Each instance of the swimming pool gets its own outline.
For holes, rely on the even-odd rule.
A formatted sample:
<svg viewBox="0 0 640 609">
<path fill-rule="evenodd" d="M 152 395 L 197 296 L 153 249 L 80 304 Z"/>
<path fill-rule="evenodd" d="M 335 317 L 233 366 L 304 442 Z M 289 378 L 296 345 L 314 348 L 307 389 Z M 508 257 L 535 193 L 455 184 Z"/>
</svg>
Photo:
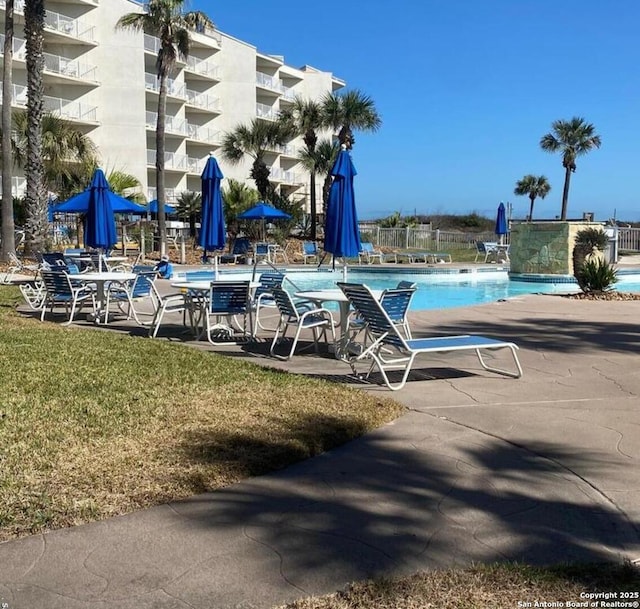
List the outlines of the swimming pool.
<svg viewBox="0 0 640 609">
<path fill-rule="evenodd" d="M 560 282 L 521 281 L 510 279 L 505 269 L 486 272 L 452 272 L 414 273 L 381 271 L 377 272 L 349 268 L 346 280 L 358 283 L 364 283 L 373 289 L 379 290 L 395 287 L 400 280 L 410 280 L 417 284 L 418 288 L 411 305 L 411 310 L 445 309 L 487 303 L 534 293 L 567 293 L 580 291 L 576 283 Z M 284 285 L 290 291 L 316 290 L 336 287 L 336 282 L 343 280 L 342 270 L 299 271 L 301 270 L 287 270 L 288 283 Z M 616 287 L 619 291 L 640 292 L 640 274 L 621 274 Z M 205 280 L 213 278 L 213 271 L 188 271 L 185 278 L 189 280 Z M 220 275 L 236 278 L 250 277 L 251 272 L 225 271 L 221 270 Z M 257 272 L 266 272 L 272 269 L 264 269 Z"/>
</svg>

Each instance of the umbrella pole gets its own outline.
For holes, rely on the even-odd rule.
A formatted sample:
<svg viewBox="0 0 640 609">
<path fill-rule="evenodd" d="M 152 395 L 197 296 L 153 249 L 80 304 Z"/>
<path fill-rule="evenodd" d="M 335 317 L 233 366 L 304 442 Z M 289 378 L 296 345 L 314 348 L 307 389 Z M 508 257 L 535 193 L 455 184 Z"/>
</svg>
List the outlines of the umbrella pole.
<svg viewBox="0 0 640 609">
<path fill-rule="evenodd" d="M 218 255 L 214 253 L 214 280 L 217 281 L 218 279 Z"/>
<path fill-rule="evenodd" d="M 344 258 L 342 259 L 343 263 L 342 276 L 343 282 L 347 282 L 347 275 L 348 269 L 347 264 Z"/>
</svg>

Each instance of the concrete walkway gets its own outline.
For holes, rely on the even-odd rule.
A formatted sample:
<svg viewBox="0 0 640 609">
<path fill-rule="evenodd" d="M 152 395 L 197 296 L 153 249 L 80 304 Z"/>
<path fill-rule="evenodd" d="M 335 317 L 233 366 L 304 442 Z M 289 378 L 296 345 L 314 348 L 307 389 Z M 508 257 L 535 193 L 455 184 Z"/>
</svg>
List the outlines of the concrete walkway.
<svg viewBox="0 0 640 609">
<path fill-rule="evenodd" d="M 355 386 L 378 395 L 395 398 L 407 407 L 407 413 L 391 424 L 331 452 L 276 473 L 239 483 L 223 490 L 101 522 L 0 544 L 0 606 L 15 609 L 267 608 L 307 595 L 333 592 L 349 582 L 379 574 L 404 574 L 420 569 L 508 559 L 536 563 L 640 557 L 640 301 L 594 302 L 535 295 L 489 305 L 412 314 L 413 335 L 480 333 L 517 342 L 525 375 L 516 380 L 485 373 L 470 354 L 456 354 L 420 359 L 405 388 L 394 394 L 379 386 L 353 381 L 348 366 L 327 356 L 297 355 L 289 364 L 268 359 L 264 343 L 251 348 L 199 346 L 256 362 Z M 133 331 L 126 324 L 114 329 Z"/>
</svg>

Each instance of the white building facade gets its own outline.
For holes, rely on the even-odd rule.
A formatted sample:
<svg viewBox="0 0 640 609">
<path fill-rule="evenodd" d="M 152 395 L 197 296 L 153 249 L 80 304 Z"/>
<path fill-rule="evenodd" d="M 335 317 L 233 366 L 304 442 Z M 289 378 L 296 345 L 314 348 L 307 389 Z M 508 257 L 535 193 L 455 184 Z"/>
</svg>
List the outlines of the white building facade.
<svg viewBox="0 0 640 609">
<path fill-rule="evenodd" d="M 45 56 L 45 109 L 58 114 L 88 135 L 98 147 L 101 165 L 107 172 L 116 169 L 137 176 L 149 200 L 155 199 L 155 133 L 159 85 L 155 65 L 160 41 L 152 35 L 115 28 L 118 20 L 124 14 L 143 11 L 142 4 L 133 0 L 47 0 L 44 46 Z M 225 133 L 257 117 L 263 120 L 273 120 L 297 96 L 318 100 L 327 93 L 343 88 L 345 83 L 332 74 L 306 66 L 298 69 L 285 64 L 283 57 L 263 54 L 252 45 L 215 30 L 191 34 L 191 48 L 188 61 L 179 63 L 170 81 L 167 103 L 165 177 L 167 202 L 174 202 L 183 191 L 200 191 L 200 173 L 210 152 L 215 155 L 226 178 L 234 178 L 254 186 L 249 176 L 252 160 L 248 157 L 239 165 L 228 165 L 217 153 Z M 271 180 L 280 192 L 304 202 L 305 210 L 309 210 L 308 190 L 309 176 L 297 160 L 302 143 L 299 137 L 286 146 L 269 152 L 266 161 L 271 169 Z M 12 106 L 16 108 L 26 108 L 26 81 L 23 0 L 15 0 L 15 19 Z M 17 196 L 23 195 L 25 180 L 15 169 L 14 191 Z M 4 32 L 5 0 L 0 0 L 0 31 Z M 321 205 L 321 192 L 317 204 Z"/>
</svg>

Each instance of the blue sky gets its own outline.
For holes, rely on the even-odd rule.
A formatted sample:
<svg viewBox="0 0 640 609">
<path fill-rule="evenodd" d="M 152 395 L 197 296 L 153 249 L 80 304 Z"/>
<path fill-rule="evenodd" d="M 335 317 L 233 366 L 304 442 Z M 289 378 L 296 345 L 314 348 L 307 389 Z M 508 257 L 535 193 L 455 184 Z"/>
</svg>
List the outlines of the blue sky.
<svg viewBox="0 0 640 609">
<path fill-rule="evenodd" d="M 261 52 L 285 56 L 286 63 L 297 67 L 306 64 L 328 71 L 345 80 L 349 89 L 360 89 L 373 98 L 384 123 L 376 134 L 357 134 L 352 156 L 358 172 L 355 186 L 359 215 L 363 220 L 393 214 L 478 213 L 492 217 L 500 201 L 512 202 L 514 219 L 528 214 L 529 198 L 512 195 L 516 181 L 527 174 L 546 175 L 553 189 L 544 201 L 536 200 L 534 218 L 553 218 L 560 212 L 564 173 L 560 156 L 542 152 L 539 142 L 554 120 L 580 116 L 591 122 L 602 139 L 602 147 L 579 159 L 570 189 L 568 217 L 581 217 L 584 211 L 593 211 L 597 219 L 640 220 L 640 194 L 635 189 L 640 161 L 640 47 L 637 43 L 640 3 L 636 0 L 405 0 L 394 2 L 344 0 L 335 11 L 330 3 L 290 2 L 187 0 L 188 8 L 204 10 L 221 31 L 256 45 Z"/>
</svg>

